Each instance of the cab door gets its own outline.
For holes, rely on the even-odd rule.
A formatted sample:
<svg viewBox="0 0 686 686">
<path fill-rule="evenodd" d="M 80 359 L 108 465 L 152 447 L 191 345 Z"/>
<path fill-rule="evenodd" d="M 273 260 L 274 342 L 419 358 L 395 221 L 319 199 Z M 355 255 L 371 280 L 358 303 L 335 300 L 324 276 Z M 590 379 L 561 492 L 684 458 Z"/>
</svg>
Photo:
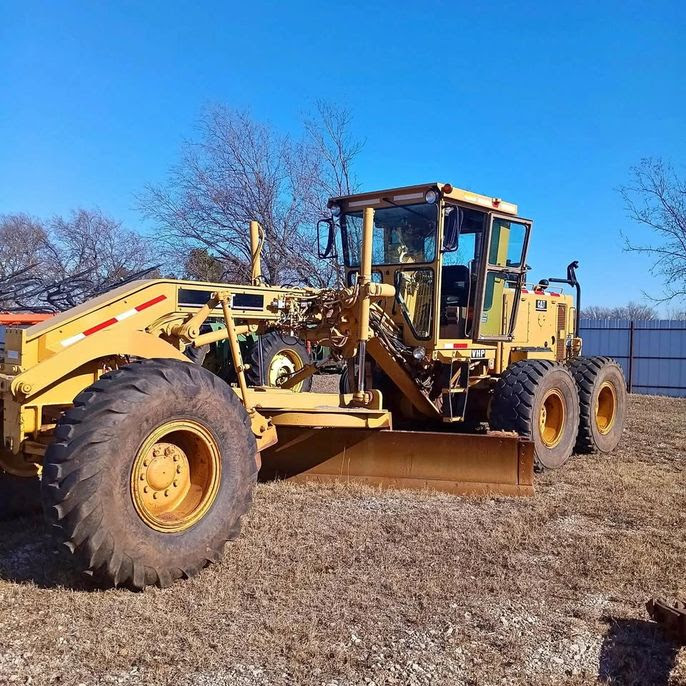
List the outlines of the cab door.
<svg viewBox="0 0 686 686">
<path fill-rule="evenodd" d="M 532 221 L 496 213 L 489 213 L 487 228 L 484 244 L 484 266 L 477 289 L 477 304 L 475 316 L 475 332 L 474 339 L 481 342 L 511 341 L 521 292 L 524 286 L 526 275 L 526 258 Z"/>
</svg>

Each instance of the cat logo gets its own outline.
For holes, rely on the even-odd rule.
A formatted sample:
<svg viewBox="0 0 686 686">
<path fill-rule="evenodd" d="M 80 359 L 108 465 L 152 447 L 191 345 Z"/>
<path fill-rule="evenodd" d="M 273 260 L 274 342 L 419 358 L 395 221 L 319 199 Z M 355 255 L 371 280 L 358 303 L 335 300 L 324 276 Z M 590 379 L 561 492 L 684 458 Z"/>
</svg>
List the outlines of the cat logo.
<svg viewBox="0 0 686 686">
<path fill-rule="evenodd" d="M 546 311 L 547 309 L 547 301 L 544 299 L 537 299 L 536 302 L 536 310 L 539 311 Z"/>
</svg>

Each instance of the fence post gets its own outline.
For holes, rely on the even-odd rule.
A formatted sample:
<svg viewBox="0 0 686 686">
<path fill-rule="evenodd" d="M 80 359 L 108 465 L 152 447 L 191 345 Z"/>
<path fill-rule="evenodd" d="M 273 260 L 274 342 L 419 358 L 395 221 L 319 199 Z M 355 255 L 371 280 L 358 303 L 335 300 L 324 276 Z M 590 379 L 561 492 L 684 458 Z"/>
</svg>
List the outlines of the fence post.
<svg viewBox="0 0 686 686">
<path fill-rule="evenodd" d="M 629 349 L 628 372 L 628 377 L 627 384 L 629 393 L 633 392 L 633 384 L 634 342 L 634 322 L 633 318 L 630 322 L 629 331 Z"/>
</svg>

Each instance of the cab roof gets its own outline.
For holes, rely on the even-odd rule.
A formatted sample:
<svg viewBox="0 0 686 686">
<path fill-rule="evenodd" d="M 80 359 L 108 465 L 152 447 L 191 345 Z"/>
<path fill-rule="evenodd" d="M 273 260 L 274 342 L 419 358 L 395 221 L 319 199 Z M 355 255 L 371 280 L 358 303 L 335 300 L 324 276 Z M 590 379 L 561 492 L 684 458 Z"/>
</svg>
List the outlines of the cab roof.
<svg viewBox="0 0 686 686">
<path fill-rule="evenodd" d="M 448 183 L 436 182 L 381 190 L 331 198 L 329 204 L 340 204 L 347 210 L 361 209 L 365 207 L 383 206 L 389 204 L 409 204 L 413 201 L 423 201 L 425 193 L 432 189 L 440 191 L 443 197 L 476 206 L 516 216 L 519 208 L 516 204 L 502 200 L 501 198 L 488 196 L 457 188 Z"/>
</svg>

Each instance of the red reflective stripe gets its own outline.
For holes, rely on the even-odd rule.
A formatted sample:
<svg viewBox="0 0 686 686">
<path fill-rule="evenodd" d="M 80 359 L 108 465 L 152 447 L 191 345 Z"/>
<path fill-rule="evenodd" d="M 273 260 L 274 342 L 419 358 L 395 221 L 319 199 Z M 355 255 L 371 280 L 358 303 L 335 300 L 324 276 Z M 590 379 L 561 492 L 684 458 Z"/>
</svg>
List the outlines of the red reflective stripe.
<svg viewBox="0 0 686 686">
<path fill-rule="evenodd" d="M 554 297 L 560 297 L 560 293 L 552 292 L 549 294 Z"/>
<path fill-rule="evenodd" d="M 82 332 L 84 336 L 89 336 L 118 322 L 120 318 L 114 317 L 98 324 Z M 135 311 L 139 312 L 152 306 L 166 299 L 166 295 L 160 295 L 134 308 Z"/>
<path fill-rule="evenodd" d="M 140 312 L 141 311 L 150 307 L 166 299 L 166 295 L 160 295 L 153 299 L 135 307 L 136 311 Z"/>
<path fill-rule="evenodd" d="M 523 293 L 527 293 L 530 291 L 526 290 L 528 289 L 522 288 L 521 292 Z"/>
<path fill-rule="evenodd" d="M 465 343 L 454 343 L 453 346 L 454 349 L 464 349 L 468 348 L 469 344 Z"/>
<path fill-rule="evenodd" d="M 105 321 L 84 331 L 83 333 L 86 337 L 109 326 L 119 321 L 115 318 L 110 319 Z"/>
</svg>

